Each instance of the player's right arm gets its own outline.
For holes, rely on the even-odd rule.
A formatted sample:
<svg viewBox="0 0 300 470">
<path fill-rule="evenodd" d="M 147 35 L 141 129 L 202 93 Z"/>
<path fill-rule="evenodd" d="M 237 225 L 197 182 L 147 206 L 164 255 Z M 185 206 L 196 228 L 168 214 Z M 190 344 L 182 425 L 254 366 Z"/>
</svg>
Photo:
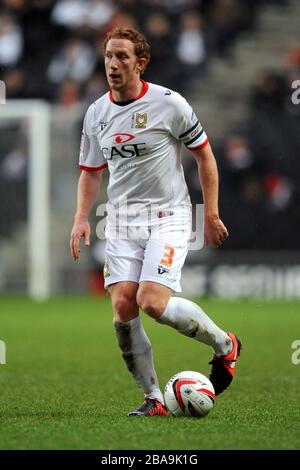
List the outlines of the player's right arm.
<svg viewBox="0 0 300 470">
<path fill-rule="evenodd" d="M 90 246 L 90 226 L 88 220 L 90 211 L 96 200 L 98 191 L 101 183 L 102 170 L 107 167 L 107 163 L 101 151 L 97 137 L 95 133 L 95 126 L 94 124 L 97 120 L 95 103 L 89 107 L 84 119 L 79 160 L 79 166 L 82 171 L 79 179 L 77 193 L 77 206 L 74 223 L 71 233 L 70 242 L 70 248 L 72 257 L 76 260 L 79 258 L 80 250 L 80 241 L 82 237 L 86 246 Z"/>
<path fill-rule="evenodd" d="M 95 171 L 91 172 L 83 170 L 78 181 L 77 198 L 77 207 L 74 219 L 74 224 L 71 232 L 70 245 L 71 255 L 75 261 L 79 259 L 80 251 L 80 241 L 83 237 L 85 246 L 90 246 L 90 225 L 88 221 L 90 211 L 96 200 L 97 195 L 101 182 L 102 174 L 102 170 Z"/>
</svg>

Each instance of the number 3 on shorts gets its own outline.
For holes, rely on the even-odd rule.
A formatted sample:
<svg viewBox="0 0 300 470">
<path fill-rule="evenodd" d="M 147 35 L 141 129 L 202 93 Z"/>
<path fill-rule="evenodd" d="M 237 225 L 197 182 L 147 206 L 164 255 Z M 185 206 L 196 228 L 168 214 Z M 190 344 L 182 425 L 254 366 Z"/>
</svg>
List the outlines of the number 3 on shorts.
<svg viewBox="0 0 300 470">
<path fill-rule="evenodd" d="M 172 266 L 175 250 L 174 248 L 168 245 L 165 245 L 164 248 L 164 253 L 163 257 L 160 262 L 161 264 L 165 266 L 170 267 Z"/>
</svg>

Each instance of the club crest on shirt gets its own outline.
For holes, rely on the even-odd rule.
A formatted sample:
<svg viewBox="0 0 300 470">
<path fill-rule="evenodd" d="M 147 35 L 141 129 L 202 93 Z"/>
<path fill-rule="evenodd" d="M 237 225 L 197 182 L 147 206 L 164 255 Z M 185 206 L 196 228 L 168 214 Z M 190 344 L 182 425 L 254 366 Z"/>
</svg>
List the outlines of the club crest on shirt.
<svg viewBox="0 0 300 470">
<path fill-rule="evenodd" d="M 135 116 L 135 128 L 146 128 L 147 123 L 148 119 L 147 113 L 139 114 L 141 113 L 136 113 Z"/>
</svg>

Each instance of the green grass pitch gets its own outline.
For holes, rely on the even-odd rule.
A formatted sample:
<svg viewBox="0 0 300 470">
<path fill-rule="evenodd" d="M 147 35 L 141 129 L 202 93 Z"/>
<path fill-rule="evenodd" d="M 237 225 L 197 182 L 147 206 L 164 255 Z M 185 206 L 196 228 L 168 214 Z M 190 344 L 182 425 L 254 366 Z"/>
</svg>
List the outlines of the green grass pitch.
<svg viewBox="0 0 300 470">
<path fill-rule="evenodd" d="M 237 367 L 236 378 L 229 389 L 217 398 L 215 406 L 208 416 L 202 420 L 183 418 L 127 418 L 125 413 L 140 404 L 142 397 L 123 364 L 114 334 L 109 300 L 86 297 L 55 298 L 45 303 L 38 304 L 24 298 L 0 298 L 0 339 L 6 342 L 6 365 L 0 365 L 0 449 L 195 449 L 300 449 L 300 414 L 299 399 L 300 365 L 293 365 L 291 361 L 293 340 L 300 339 L 299 303 L 286 301 L 267 302 L 245 301 L 228 302 L 203 299 L 198 301 L 207 312 L 222 328 L 238 333 L 243 341 L 243 351 Z M 208 376 L 211 348 L 183 336 L 166 326 L 160 325 L 143 315 L 145 328 L 152 342 L 157 371 L 162 387 L 173 374 L 182 370 L 197 370 Z"/>
</svg>

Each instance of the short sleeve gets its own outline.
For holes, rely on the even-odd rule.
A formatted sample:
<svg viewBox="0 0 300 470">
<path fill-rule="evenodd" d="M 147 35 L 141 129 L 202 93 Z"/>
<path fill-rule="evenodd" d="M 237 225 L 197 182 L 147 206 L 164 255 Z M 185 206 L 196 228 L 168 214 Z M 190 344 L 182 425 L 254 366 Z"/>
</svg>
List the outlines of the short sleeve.
<svg viewBox="0 0 300 470">
<path fill-rule="evenodd" d="M 175 114 L 172 125 L 171 131 L 174 137 L 184 143 L 185 146 L 190 150 L 196 150 L 200 149 L 204 147 L 208 144 L 208 140 L 207 136 L 198 119 L 192 108 L 189 104 L 181 95 L 177 94 L 175 104 L 174 110 Z"/>
<path fill-rule="evenodd" d="M 85 116 L 83 126 L 82 134 L 81 139 L 79 159 L 79 168 L 88 171 L 98 171 L 107 167 L 108 166 L 107 162 L 102 153 L 96 135 L 94 135 L 92 131 L 91 120 L 91 114 L 93 110 L 93 104 L 88 110 Z"/>
</svg>

